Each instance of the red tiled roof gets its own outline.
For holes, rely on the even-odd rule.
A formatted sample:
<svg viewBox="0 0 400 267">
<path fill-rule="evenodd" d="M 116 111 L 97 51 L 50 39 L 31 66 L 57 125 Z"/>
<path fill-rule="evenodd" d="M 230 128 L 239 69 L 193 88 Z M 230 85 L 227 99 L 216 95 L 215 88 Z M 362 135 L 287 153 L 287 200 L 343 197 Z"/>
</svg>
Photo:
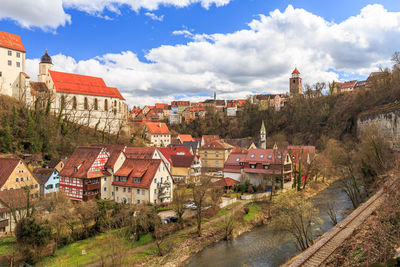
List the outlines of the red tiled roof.
<svg viewBox="0 0 400 267">
<path fill-rule="evenodd" d="M 20 73 L 26 77 L 26 78 L 30 78 L 30 76 L 24 72 L 22 72 Z"/>
<path fill-rule="evenodd" d="M 162 103 L 156 103 L 155 106 L 155 108 L 159 108 L 164 109 L 168 107 L 168 104 Z"/>
<path fill-rule="evenodd" d="M 186 147 L 182 146 L 176 146 L 172 147 L 164 147 L 158 148 L 159 152 L 172 164 L 171 156 L 174 155 L 191 155 L 191 154 L 187 149 Z"/>
<path fill-rule="evenodd" d="M 220 140 L 220 137 L 217 135 L 203 135 L 202 140 L 203 142 L 204 140 L 204 144 L 210 143 L 216 140 Z"/>
<path fill-rule="evenodd" d="M 214 183 L 214 185 L 218 186 L 229 187 L 234 186 L 234 185 L 239 183 L 239 182 L 229 177 L 225 177 L 227 178 L 222 178 Z"/>
<path fill-rule="evenodd" d="M 158 168 L 162 161 L 159 159 L 153 159 L 149 160 L 141 159 L 127 159 L 123 164 L 119 170 L 115 174 L 115 176 L 127 177 L 127 182 L 113 181 L 112 185 L 140 188 L 144 188 L 148 189 L 150 186 L 157 172 Z M 133 182 L 133 178 L 140 178 L 140 183 Z"/>
<path fill-rule="evenodd" d="M 287 152 L 288 151 L 276 151 L 273 149 L 250 149 L 250 150 L 247 155 L 245 161 L 251 163 L 259 163 L 270 164 L 279 163 L 283 162 L 285 156 Z M 282 155 L 281 159 L 278 158 L 279 155 Z"/>
<path fill-rule="evenodd" d="M 187 168 L 191 167 L 192 164 L 194 160 L 195 156 L 193 155 L 171 155 L 171 157 L 172 165 L 175 167 L 182 167 Z"/>
<path fill-rule="evenodd" d="M 247 154 L 248 152 L 249 151 L 245 148 L 239 146 L 235 146 L 232 150 L 231 153 L 238 154 Z"/>
<path fill-rule="evenodd" d="M 216 140 L 210 143 L 206 144 L 199 149 L 215 149 L 220 150 L 231 149 L 234 147 L 230 145 L 229 144 L 224 142 L 220 140 Z"/>
<path fill-rule="evenodd" d="M 6 207 L 0 208 L 0 212 L 5 212 L 9 211 L 10 207 L 14 209 L 21 209 L 26 207 L 27 201 L 27 196 L 25 190 L 21 188 L 22 189 L 17 189 L 0 191 L 0 201 L 5 204 Z"/>
<path fill-rule="evenodd" d="M 17 158 L 0 158 L 0 187 L 4 184 L 12 173 L 15 168 L 16 168 L 18 164 L 21 160 Z"/>
<path fill-rule="evenodd" d="M 150 122 L 146 122 L 145 125 L 150 133 L 153 134 L 170 134 L 170 132 L 166 124 L 164 123 Z"/>
<path fill-rule="evenodd" d="M 125 152 L 126 157 L 130 159 L 153 159 L 153 158 L 156 148 L 152 147 L 126 147 Z"/>
<path fill-rule="evenodd" d="M 226 161 L 224 165 L 224 172 L 236 173 L 240 173 L 243 166 L 240 165 L 240 162 L 244 162 L 246 158 L 247 154 L 230 154 Z"/>
<path fill-rule="evenodd" d="M 104 148 L 98 147 L 77 147 L 69 159 L 66 163 L 63 169 L 59 175 L 65 177 L 84 178 L 88 178 L 88 172 L 91 167 L 103 149 Z M 100 173 L 96 173 L 97 176 Z"/>
<path fill-rule="evenodd" d="M 20 51 L 25 53 L 26 51 L 21 40 L 20 36 L 10 33 L 2 31 L 0 31 L 0 47 L 3 47 L 15 50 Z"/>
<path fill-rule="evenodd" d="M 57 92 L 72 93 L 76 94 L 91 95 L 118 98 L 124 100 L 117 88 L 107 87 L 103 79 L 101 78 L 95 77 L 76 74 L 60 72 L 49 70 L 49 72 Z"/>
<path fill-rule="evenodd" d="M 337 85 L 339 85 L 341 89 L 351 89 L 355 87 L 357 83 L 357 80 L 352 80 L 354 81 L 346 81 L 342 83 L 337 83 Z"/>
<path fill-rule="evenodd" d="M 0 158 L 0 188 L 3 186 L 10 176 L 20 161 L 20 159 L 14 158 Z"/>
<path fill-rule="evenodd" d="M 193 137 L 189 134 L 179 134 L 178 137 L 182 143 L 185 142 L 189 142 L 194 141 Z"/>
<path fill-rule="evenodd" d="M 293 74 L 300 74 L 300 73 L 297 68 L 295 68 L 292 73 Z"/>
</svg>

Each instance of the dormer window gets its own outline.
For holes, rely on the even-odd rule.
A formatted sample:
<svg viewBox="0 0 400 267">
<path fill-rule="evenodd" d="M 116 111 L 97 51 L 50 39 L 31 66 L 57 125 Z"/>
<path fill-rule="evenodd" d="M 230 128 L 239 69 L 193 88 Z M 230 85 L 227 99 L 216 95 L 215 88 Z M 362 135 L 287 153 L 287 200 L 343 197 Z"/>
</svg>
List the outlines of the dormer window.
<svg viewBox="0 0 400 267">
<path fill-rule="evenodd" d="M 278 155 L 278 157 L 277 155 L 278 159 L 282 159 L 282 155 Z"/>
<path fill-rule="evenodd" d="M 239 162 L 240 160 L 240 158 L 238 158 L 237 157 L 236 162 Z"/>
<path fill-rule="evenodd" d="M 264 154 L 261 154 L 260 157 L 262 160 L 264 158 Z"/>
<path fill-rule="evenodd" d="M 268 159 L 272 159 L 272 155 L 268 155 Z"/>
<path fill-rule="evenodd" d="M 250 168 L 253 169 L 257 168 L 256 167 L 256 164 L 250 164 Z"/>
<path fill-rule="evenodd" d="M 268 165 L 264 165 L 263 168 L 265 169 L 269 169 L 269 166 Z"/>
<path fill-rule="evenodd" d="M 255 156 L 255 154 L 251 154 L 251 158 L 254 158 Z"/>
</svg>

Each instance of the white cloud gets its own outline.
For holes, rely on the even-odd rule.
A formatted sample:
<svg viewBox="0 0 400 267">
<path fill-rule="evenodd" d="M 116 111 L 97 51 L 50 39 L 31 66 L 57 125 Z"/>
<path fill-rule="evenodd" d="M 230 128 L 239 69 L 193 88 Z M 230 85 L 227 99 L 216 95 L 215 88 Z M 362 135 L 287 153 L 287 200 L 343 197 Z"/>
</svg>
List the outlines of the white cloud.
<svg viewBox="0 0 400 267">
<path fill-rule="evenodd" d="M 59 27 L 71 23 L 71 16 L 65 12 L 64 8 L 76 9 L 107 20 L 111 20 L 111 17 L 103 14 L 104 11 L 107 10 L 116 14 L 120 14 L 121 7 L 126 6 L 136 12 L 142 9 L 152 11 L 156 10 L 161 6 L 171 6 L 181 8 L 200 3 L 203 8 L 208 9 L 213 5 L 217 7 L 227 5 L 232 0 L 1 0 L 0 15 L 0 20 L 5 19 L 10 19 L 16 22 L 24 28 L 30 28 L 37 27 L 45 31 L 54 31 Z M 148 12 L 144 14 L 149 16 L 154 20 L 162 21 L 165 15 L 157 16 L 153 13 Z"/>
<path fill-rule="evenodd" d="M 71 19 L 70 15 L 66 14 L 62 5 L 62 0 L 39 1 L 25 0 L 2 0 L 0 10 L 0 20 L 5 19 L 10 19 L 15 21 L 24 28 L 28 28 L 37 27 L 43 30 L 48 31 L 55 29 L 60 26 L 64 26 L 67 24 L 71 23 Z"/>
<path fill-rule="evenodd" d="M 160 22 L 163 21 L 164 17 L 164 15 L 157 16 L 157 15 L 151 12 L 146 12 L 145 15 L 149 17 L 153 20 L 160 21 Z"/>
<path fill-rule="evenodd" d="M 244 97 L 252 92 L 284 93 L 288 91 L 290 74 L 295 66 L 302 72 L 304 83 L 312 84 L 316 82 L 338 80 L 339 76 L 337 72 L 349 73 L 353 75 L 366 75 L 370 72 L 389 65 L 391 55 L 400 45 L 400 13 L 389 12 L 380 5 L 369 5 L 362 9 L 359 15 L 350 18 L 340 23 L 330 22 L 303 9 L 294 9 L 291 5 L 283 12 L 276 10 L 267 15 L 261 15 L 249 23 L 247 28 L 227 34 L 193 34 L 191 30 L 186 29 L 175 31 L 173 35 L 183 35 L 190 39 L 186 44 L 160 46 L 149 51 L 145 56 L 150 63 L 140 61 L 134 52 L 127 51 L 116 54 L 107 54 L 87 60 L 77 61 L 70 57 L 59 55 L 53 57 L 54 64 L 59 70 L 103 77 L 108 85 L 118 87 L 131 104 L 142 105 L 164 100 L 169 102 L 174 96 L 212 95 L 215 90 L 220 97 L 232 98 Z M 28 65 L 37 64 L 37 61 L 28 60 Z M 28 67 L 29 71 L 34 67 Z"/>
</svg>

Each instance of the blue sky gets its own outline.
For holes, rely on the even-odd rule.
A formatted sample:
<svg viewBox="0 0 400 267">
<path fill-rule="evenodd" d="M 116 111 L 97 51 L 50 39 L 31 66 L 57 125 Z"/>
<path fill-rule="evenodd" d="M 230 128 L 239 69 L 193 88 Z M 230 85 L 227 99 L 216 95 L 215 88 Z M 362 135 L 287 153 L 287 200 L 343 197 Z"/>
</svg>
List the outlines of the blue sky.
<svg viewBox="0 0 400 267">
<path fill-rule="evenodd" d="M 36 75 L 37 61 L 47 47 L 50 54 L 54 56 L 55 68 L 60 70 L 103 77 L 110 86 L 117 86 L 127 97 L 129 104 L 158 101 L 168 101 L 176 98 L 212 95 L 213 91 L 224 97 L 243 97 L 250 92 L 287 92 L 286 79 L 295 65 L 300 68 L 306 82 L 311 84 L 319 80 L 363 78 L 374 68 L 387 65 L 395 47 L 399 47 L 399 32 L 396 28 L 400 22 L 400 1 L 369 1 L 363 0 L 341 1 L 225 0 L 209 0 L 210 5 L 206 6 L 207 0 L 200 0 L 193 4 L 188 3 L 183 7 L 177 6 L 177 0 L 169 0 L 170 6 L 150 6 L 146 4 L 157 0 L 123 0 L 97 1 L 96 6 L 87 6 L 84 0 L 47 0 L 53 4 L 40 6 L 28 0 L 3 0 L 5 4 L 0 12 L 0 30 L 21 35 L 29 59 L 27 69 Z M 340 34 L 346 36 L 348 42 L 343 44 L 343 52 L 333 43 L 340 39 Z M 380 40 L 371 35 L 371 31 L 388 32 Z M 391 14 L 391 23 L 384 22 L 375 24 L 374 20 L 386 19 L 386 14 Z M 322 43 L 311 50 L 314 29 L 316 41 Z M 326 40 L 330 30 L 335 36 L 331 45 Z M 246 64 L 264 65 L 257 62 L 266 62 L 264 67 L 252 66 L 247 69 Z M 357 22 L 351 22 L 351 16 L 358 16 Z M 290 42 L 302 44 L 298 48 Z M 53 14 L 46 22 L 47 14 Z M 270 34 L 272 38 L 262 38 Z M 261 13 L 266 20 L 259 18 Z M 282 53 L 280 62 L 278 53 Z M 118 79 L 118 73 L 124 73 Z M 274 51 L 270 56 L 267 51 Z M 25 6 L 21 12 L 20 6 Z M 275 29 L 276 34 L 269 29 Z M 297 53 L 291 57 L 290 53 Z M 365 28 L 366 32 L 360 33 Z"/>
</svg>

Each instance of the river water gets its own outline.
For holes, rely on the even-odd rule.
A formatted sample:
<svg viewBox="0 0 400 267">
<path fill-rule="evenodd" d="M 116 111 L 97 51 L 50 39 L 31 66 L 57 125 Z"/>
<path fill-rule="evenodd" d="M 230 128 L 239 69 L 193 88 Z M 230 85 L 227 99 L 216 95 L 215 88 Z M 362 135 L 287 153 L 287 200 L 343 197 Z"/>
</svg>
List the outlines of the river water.
<svg viewBox="0 0 400 267">
<path fill-rule="evenodd" d="M 222 241 L 201 251 L 197 254 L 191 257 L 185 262 L 185 266 L 194 267 L 224 266 L 228 267 L 245 266 L 279 266 L 300 252 L 296 247 L 295 241 L 290 234 L 275 233 L 269 229 L 268 224 L 257 228 L 230 241 Z M 323 223 L 315 226 L 316 234 L 319 235 L 327 231 L 333 227 L 329 217 L 324 210 L 326 206 L 329 202 L 334 202 L 338 215 L 338 221 L 342 220 L 351 212 L 352 204 L 344 192 L 340 189 L 338 184 L 334 183 L 329 187 L 322 191 L 312 198 L 313 203 L 320 210 L 319 215 Z"/>
</svg>

